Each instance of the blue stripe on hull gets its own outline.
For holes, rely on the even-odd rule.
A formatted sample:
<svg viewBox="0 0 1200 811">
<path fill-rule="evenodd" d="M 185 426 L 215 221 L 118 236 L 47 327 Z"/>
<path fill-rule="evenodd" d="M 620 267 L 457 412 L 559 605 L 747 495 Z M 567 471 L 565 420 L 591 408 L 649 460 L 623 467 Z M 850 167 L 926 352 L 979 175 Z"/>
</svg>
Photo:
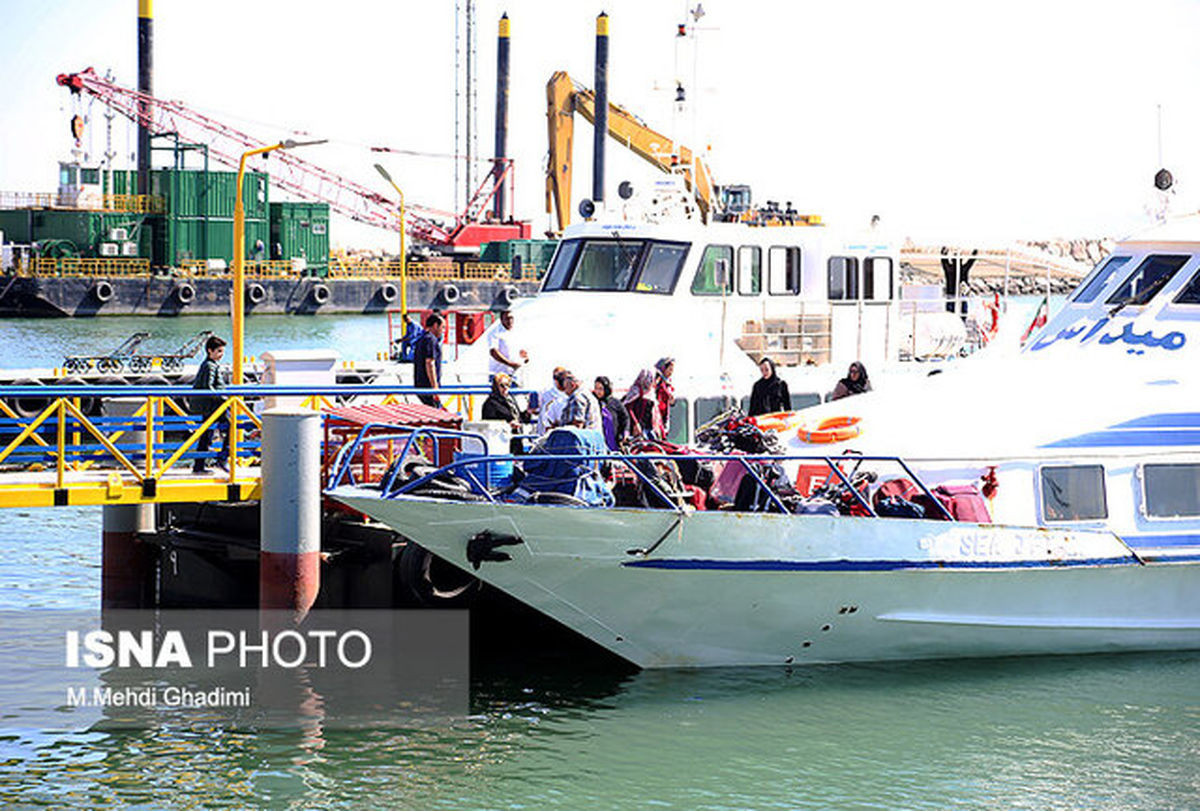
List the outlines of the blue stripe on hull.
<svg viewBox="0 0 1200 811">
<path fill-rule="evenodd" d="M 819 561 L 688 559 L 657 559 L 623 562 L 626 567 L 686 570 L 777 572 L 789 571 L 802 572 L 876 572 L 920 569 L 927 570 L 962 570 L 1054 568 L 1090 566 L 1140 565 L 1133 557 L 1111 557 L 1073 560 L 1048 561 L 930 561 L 882 560 L 841 560 Z M 1200 561 L 1200 555 L 1192 557 Z"/>
<path fill-rule="evenodd" d="M 1092 432 L 1047 443 L 1040 447 L 1047 448 L 1110 447 L 1127 447 L 1200 446 L 1200 429 L 1191 430 L 1183 429 L 1170 430 L 1148 429 L 1126 429 Z"/>
</svg>

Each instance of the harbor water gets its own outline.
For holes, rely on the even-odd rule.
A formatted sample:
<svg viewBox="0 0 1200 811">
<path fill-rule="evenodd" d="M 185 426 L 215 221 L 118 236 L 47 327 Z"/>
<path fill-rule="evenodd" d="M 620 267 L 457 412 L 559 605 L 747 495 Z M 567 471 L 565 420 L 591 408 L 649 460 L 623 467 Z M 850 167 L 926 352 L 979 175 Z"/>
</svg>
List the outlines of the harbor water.
<svg viewBox="0 0 1200 811">
<path fill-rule="evenodd" d="M 137 729 L 64 733 L 17 725 L 18 708 L 0 707 L 0 803 L 4 807 L 538 809 L 1164 809 L 1200 809 L 1200 652 L 1159 654 L 849 665 L 832 667 L 639 672 L 515 662 L 494 663 L 473 672 L 470 715 L 441 723 L 372 730 L 312 729 L 300 732 L 167 723 Z M 100 509 L 57 508 L 0 513 L 0 611 L 98 610 L 100 585 Z M 185 318 L 5 322 L 2 366 L 56 366 L 67 353 L 112 347 L 137 328 L 154 334 L 146 349 L 169 349 L 204 328 L 227 334 L 227 319 Z M 247 349 L 252 354 L 278 348 L 335 347 L 347 358 L 372 358 L 387 339 L 382 317 L 260 318 L 248 320 Z M 0 651 L 0 680 L 11 658 L 13 651 Z"/>
</svg>

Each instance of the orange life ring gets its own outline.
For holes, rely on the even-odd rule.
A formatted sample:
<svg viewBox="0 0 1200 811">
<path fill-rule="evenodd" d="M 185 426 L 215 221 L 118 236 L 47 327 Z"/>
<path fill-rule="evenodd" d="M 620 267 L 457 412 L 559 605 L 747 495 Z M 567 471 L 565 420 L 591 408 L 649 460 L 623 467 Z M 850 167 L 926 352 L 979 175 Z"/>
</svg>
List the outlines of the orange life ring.
<svg viewBox="0 0 1200 811">
<path fill-rule="evenodd" d="M 812 444 L 824 444 L 844 441 L 861 435 L 860 417 L 852 417 L 840 416 L 828 418 L 822 421 L 814 428 L 809 428 L 802 424 L 798 430 L 797 435 L 801 441 Z"/>
<path fill-rule="evenodd" d="M 782 411 L 758 415 L 749 418 L 752 423 L 760 429 L 764 431 L 784 431 L 789 429 L 793 424 L 798 412 L 790 411 Z"/>
</svg>

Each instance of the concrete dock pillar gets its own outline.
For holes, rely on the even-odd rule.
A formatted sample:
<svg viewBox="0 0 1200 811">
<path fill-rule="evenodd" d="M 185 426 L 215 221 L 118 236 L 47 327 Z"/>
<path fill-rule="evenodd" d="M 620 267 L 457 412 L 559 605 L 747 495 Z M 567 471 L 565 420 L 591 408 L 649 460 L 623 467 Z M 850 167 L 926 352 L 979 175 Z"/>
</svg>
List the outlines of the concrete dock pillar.
<svg viewBox="0 0 1200 811">
<path fill-rule="evenodd" d="M 320 587 L 320 550 L 321 512 L 320 476 L 321 414 L 305 409 L 280 407 L 264 413 L 262 437 L 262 492 L 260 508 L 260 535 L 259 604 L 261 610 L 292 612 L 294 621 L 302 619 L 314 603 Z"/>
<path fill-rule="evenodd" d="M 105 505 L 102 509 L 102 552 L 101 597 L 102 609 L 133 609 L 153 607 L 155 598 L 154 577 L 154 548 L 138 540 L 138 533 L 152 533 L 156 531 L 157 504 Z M 146 402 L 140 398 L 110 398 L 101 405 L 104 416 L 119 416 L 132 418 L 133 413 Z M 127 431 L 117 443 L 123 446 L 144 446 L 145 431 Z M 141 456 L 130 451 L 129 455 L 140 460 Z"/>
</svg>

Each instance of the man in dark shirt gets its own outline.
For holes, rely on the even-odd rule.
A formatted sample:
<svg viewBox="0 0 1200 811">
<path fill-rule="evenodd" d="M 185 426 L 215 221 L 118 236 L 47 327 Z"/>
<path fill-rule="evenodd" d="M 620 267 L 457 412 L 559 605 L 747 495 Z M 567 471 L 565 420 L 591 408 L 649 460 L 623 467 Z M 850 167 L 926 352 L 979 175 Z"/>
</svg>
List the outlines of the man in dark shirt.
<svg viewBox="0 0 1200 811">
<path fill-rule="evenodd" d="M 439 313 L 433 312 L 425 320 L 425 331 L 417 340 L 414 350 L 414 384 L 415 388 L 437 389 L 441 384 L 442 339 L 445 327 L 445 320 Z M 424 404 L 440 408 L 442 404 L 438 396 L 421 394 L 417 396 Z"/>
<path fill-rule="evenodd" d="M 193 388 L 199 390 L 216 390 L 223 387 L 220 365 L 226 342 L 217 336 L 211 336 L 205 344 L 206 357 L 200 366 L 193 382 Z M 196 447 L 197 452 L 203 455 L 195 459 L 192 472 L 203 473 L 207 468 L 207 459 L 205 455 L 209 452 L 214 432 L 223 432 L 225 438 L 222 443 L 222 447 L 226 447 L 229 429 L 227 421 L 222 416 L 201 435 Z M 220 399 L 215 397 L 195 397 L 193 401 L 193 410 L 200 415 L 202 420 L 206 420 L 220 405 Z"/>
</svg>

